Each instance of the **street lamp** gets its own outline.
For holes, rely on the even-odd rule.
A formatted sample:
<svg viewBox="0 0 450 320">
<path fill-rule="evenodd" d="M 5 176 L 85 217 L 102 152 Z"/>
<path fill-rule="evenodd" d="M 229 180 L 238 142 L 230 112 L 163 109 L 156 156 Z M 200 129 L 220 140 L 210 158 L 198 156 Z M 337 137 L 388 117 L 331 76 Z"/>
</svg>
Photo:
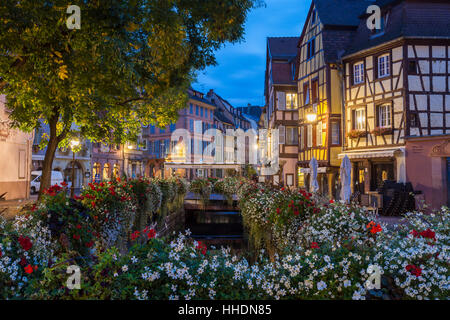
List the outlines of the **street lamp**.
<svg viewBox="0 0 450 320">
<path fill-rule="evenodd" d="M 75 138 L 70 141 L 70 145 L 72 150 L 73 155 L 72 168 L 72 175 L 71 192 L 71 196 L 73 199 L 74 195 L 74 189 L 75 171 L 75 148 L 79 146 L 80 142 L 78 139 Z"/>
<path fill-rule="evenodd" d="M 317 119 L 317 115 L 314 113 L 310 113 L 306 115 L 307 121 L 309 122 L 313 122 Z"/>
</svg>

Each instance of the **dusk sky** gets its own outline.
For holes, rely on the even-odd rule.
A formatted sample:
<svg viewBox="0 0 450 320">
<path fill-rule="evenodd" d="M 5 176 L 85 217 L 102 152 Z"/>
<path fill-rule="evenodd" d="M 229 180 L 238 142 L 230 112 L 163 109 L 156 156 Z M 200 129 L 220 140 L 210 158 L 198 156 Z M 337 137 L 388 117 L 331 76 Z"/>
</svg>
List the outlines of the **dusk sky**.
<svg viewBox="0 0 450 320">
<path fill-rule="evenodd" d="M 245 106 L 249 103 L 260 106 L 264 105 L 264 80 L 266 49 L 266 37 L 289 36 L 300 36 L 303 25 L 311 0 L 265 0 L 266 7 L 255 9 L 249 15 L 245 27 L 244 42 L 233 45 L 229 44 L 216 53 L 218 65 L 214 67 L 210 67 L 198 74 L 197 83 L 193 84 L 194 89 L 206 93 L 209 89 L 213 89 L 234 106 Z"/>
</svg>

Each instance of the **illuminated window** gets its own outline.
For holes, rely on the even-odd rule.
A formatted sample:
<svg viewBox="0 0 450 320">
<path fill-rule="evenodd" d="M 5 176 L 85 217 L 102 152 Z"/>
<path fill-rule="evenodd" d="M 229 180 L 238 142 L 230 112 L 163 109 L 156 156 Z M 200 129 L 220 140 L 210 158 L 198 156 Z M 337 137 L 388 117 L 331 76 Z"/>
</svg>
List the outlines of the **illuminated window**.
<svg viewBox="0 0 450 320">
<path fill-rule="evenodd" d="M 298 168 L 298 187 L 304 187 L 305 185 L 305 177 L 304 173 L 301 172 L 301 168 Z"/>
<path fill-rule="evenodd" d="M 363 108 L 360 108 L 353 110 L 353 129 L 360 130 L 364 130 L 365 128 L 365 109 Z"/>
<path fill-rule="evenodd" d="M 360 184 L 364 183 L 364 169 L 359 169 L 359 178 L 358 180 Z"/>
<path fill-rule="evenodd" d="M 99 163 L 94 163 L 93 168 L 93 179 L 100 179 L 100 173 L 101 167 Z"/>
<path fill-rule="evenodd" d="M 108 180 L 109 178 L 109 164 L 106 163 L 103 168 L 103 178 L 104 180 Z"/>
<path fill-rule="evenodd" d="M 112 171 L 113 177 L 117 177 L 119 176 L 120 166 L 118 164 L 114 164 L 113 169 L 113 173 Z"/>
<path fill-rule="evenodd" d="M 296 109 L 297 109 L 298 105 L 297 100 L 297 94 L 295 93 L 286 93 L 286 109 L 291 109 L 289 110 Z"/>
<path fill-rule="evenodd" d="M 316 138 L 317 146 L 322 146 L 322 124 L 323 123 L 319 122 L 316 127 L 316 134 L 317 134 Z"/>
</svg>

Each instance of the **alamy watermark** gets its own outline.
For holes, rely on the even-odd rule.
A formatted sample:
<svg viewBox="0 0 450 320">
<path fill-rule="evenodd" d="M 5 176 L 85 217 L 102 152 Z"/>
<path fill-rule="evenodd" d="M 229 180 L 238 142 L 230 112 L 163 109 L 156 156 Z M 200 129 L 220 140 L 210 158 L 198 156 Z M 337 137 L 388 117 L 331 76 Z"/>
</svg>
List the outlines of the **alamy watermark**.
<svg viewBox="0 0 450 320">
<path fill-rule="evenodd" d="M 66 13 L 71 15 L 67 18 L 66 23 L 67 28 L 71 30 L 76 29 L 81 29 L 81 10 L 79 6 L 75 5 L 71 5 L 67 7 Z"/>
<path fill-rule="evenodd" d="M 366 24 L 369 30 L 381 29 L 381 10 L 379 6 L 377 5 L 372 5 L 367 8 L 366 13 L 371 15 L 367 18 L 367 20 Z"/>
<path fill-rule="evenodd" d="M 77 290 L 81 289 L 81 274 L 80 267 L 76 265 L 72 265 L 67 267 L 66 273 L 70 275 L 66 281 L 66 285 L 69 290 L 77 289 Z"/>
<path fill-rule="evenodd" d="M 368 290 L 378 289 L 377 290 L 381 289 L 381 268 L 377 265 L 370 265 L 367 270 L 367 273 L 370 275 L 368 279 L 365 283 L 365 288 Z"/>
<path fill-rule="evenodd" d="M 224 132 L 214 128 L 210 128 L 203 132 L 201 121 L 195 121 L 194 125 L 193 132 L 186 129 L 178 129 L 173 132 L 171 136 L 171 147 L 168 162 L 184 164 L 236 164 L 241 165 L 248 164 L 257 166 L 261 168 L 260 175 L 274 175 L 279 169 L 279 134 L 278 129 L 273 130 L 261 129 L 258 133 L 253 129 L 249 129 L 245 131 L 241 129 L 234 130 L 229 128 Z"/>
</svg>

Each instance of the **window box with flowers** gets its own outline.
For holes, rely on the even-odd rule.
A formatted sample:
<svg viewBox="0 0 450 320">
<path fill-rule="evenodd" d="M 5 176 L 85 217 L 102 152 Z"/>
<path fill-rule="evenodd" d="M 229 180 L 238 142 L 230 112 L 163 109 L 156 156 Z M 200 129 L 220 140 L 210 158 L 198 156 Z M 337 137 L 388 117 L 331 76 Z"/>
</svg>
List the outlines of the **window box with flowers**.
<svg viewBox="0 0 450 320">
<path fill-rule="evenodd" d="M 367 134 L 368 133 L 364 130 L 353 129 L 348 132 L 347 135 L 350 139 L 356 139 L 361 137 L 365 137 Z"/>
<path fill-rule="evenodd" d="M 376 136 L 382 136 L 387 134 L 391 134 L 392 132 L 392 128 L 390 127 L 378 127 L 371 131 L 371 135 L 372 134 Z"/>
</svg>

